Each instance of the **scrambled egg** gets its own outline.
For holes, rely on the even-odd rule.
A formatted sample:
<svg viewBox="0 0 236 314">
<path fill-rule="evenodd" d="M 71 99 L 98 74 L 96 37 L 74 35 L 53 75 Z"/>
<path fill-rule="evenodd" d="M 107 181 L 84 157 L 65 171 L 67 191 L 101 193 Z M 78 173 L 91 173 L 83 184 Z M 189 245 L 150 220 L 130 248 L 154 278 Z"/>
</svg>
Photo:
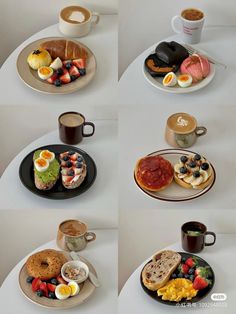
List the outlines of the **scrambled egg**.
<svg viewBox="0 0 236 314">
<path fill-rule="evenodd" d="M 178 302 L 184 298 L 188 300 L 190 300 L 197 295 L 198 291 L 193 288 L 193 284 L 190 280 L 186 279 L 178 278 L 177 279 L 173 279 L 167 282 L 167 284 L 161 288 L 157 290 L 157 292 L 158 296 L 162 296 L 162 299 L 165 300 Z"/>
</svg>

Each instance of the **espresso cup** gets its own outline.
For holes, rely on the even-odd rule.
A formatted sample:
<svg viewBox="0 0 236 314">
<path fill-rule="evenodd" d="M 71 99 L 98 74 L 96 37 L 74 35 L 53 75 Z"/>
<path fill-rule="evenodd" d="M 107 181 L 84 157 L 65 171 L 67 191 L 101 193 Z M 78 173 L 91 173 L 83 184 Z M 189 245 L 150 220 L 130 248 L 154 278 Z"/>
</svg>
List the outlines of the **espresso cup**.
<svg viewBox="0 0 236 314">
<path fill-rule="evenodd" d="M 186 113 L 176 113 L 172 115 L 167 119 L 167 120 L 165 132 L 165 138 L 168 144 L 174 147 L 181 148 L 186 148 L 191 146 L 196 142 L 197 138 L 206 134 L 207 133 L 207 129 L 205 127 L 201 126 L 197 126 L 197 120 L 192 116 Z"/>
<path fill-rule="evenodd" d="M 63 221 L 59 226 L 57 236 L 57 245 L 63 250 L 70 251 L 74 251 L 76 252 L 84 249 L 87 245 L 87 243 L 94 241 L 96 238 L 96 234 L 92 232 L 87 232 L 88 228 L 86 224 L 78 220 L 71 219 L 69 220 Z"/>
<path fill-rule="evenodd" d="M 216 240 L 216 236 L 215 232 L 207 231 L 207 227 L 203 224 L 199 222 L 193 221 L 192 221 L 184 223 L 181 228 L 181 232 L 182 246 L 185 251 L 192 253 L 197 253 L 201 251 L 202 251 L 205 246 L 213 246 Z M 213 242 L 206 242 L 206 236 L 209 235 L 213 236 Z"/>
<path fill-rule="evenodd" d="M 82 37 L 88 34 L 91 30 L 92 26 L 93 26 L 99 23 L 100 17 L 99 13 L 95 12 L 91 12 L 89 9 L 79 6 L 70 6 L 63 9 L 62 9 L 59 15 L 59 30 L 65 35 L 71 37 Z"/>
<path fill-rule="evenodd" d="M 205 17 L 203 12 L 197 9 L 191 8 L 189 8 L 182 11 L 181 14 L 173 17 L 171 22 L 172 26 L 173 29 L 176 33 L 181 34 L 181 38 L 183 42 L 191 44 L 195 44 L 199 43 L 201 39 L 201 35 Z"/>
<path fill-rule="evenodd" d="M 67 144 L 72 144 L 74 145 L 79 143 L 82 141 L 83 137 L 89 137 L 93 135 L 95 131 L 95 125 L 91 122 L 89 122 L 85 121 L 85 117 L 80 113 L 71 111 L 72 112 L 66 112 L 61 114 L 58 119 L 59 127 L 59 136 L 62 142 L 63 142 Z M 91 133 L 86 133 L 84 132 L 85 126 L 89 126 L 93 127 Z"/>
</svg>

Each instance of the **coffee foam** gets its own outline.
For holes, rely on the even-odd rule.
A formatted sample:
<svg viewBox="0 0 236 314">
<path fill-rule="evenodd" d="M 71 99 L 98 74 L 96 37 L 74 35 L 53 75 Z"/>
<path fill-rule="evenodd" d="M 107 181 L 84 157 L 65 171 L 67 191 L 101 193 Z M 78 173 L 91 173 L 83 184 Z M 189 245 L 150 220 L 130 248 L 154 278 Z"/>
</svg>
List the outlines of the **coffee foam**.
<svg viewBox="0 0 236 314">
<path fill-rule="evenodd" d="M 71 6 L 63 9 L 60 14 L 61 18 L 68 23 L 77 24 L 83 23 L 90 19 L 91 15 L 89 11 L 86 9 L 82 7 L 78 6 Z"/>
<path fill-rule="evenodd" d="M 79 236 L 85 233 L 87 229 L 85 224 L 80 222 L 81 221 L 74 220 L 70 220 L 65 222 L 60 226 L 60 230 L 66 235 L 73 236 Z"/>
<path fill-rule="evenodd" d="M 62 125 L 69 127 L 75 127 L 80 125 L 84 123 L 84 119 L 81 115 L 74 113 L 68 113 L 63 115 L 62 115 L 59 120 Z"/>
<path fill-rule="evenodd" d="M 185 113 L 176 113 L 168 118 L 167 123 L 168 127 L 175 132 L 181 134 L 186 134 L 191 132 L 194 131 L 197 126 L 197 124 L 195 118 Z"/>
</svg>

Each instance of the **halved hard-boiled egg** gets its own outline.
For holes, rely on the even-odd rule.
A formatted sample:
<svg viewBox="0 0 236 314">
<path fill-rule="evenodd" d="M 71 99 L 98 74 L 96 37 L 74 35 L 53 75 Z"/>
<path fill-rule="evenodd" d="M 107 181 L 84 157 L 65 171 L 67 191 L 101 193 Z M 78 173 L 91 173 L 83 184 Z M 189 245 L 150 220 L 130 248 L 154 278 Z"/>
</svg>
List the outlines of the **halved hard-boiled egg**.
<svg viewBox="0 0 236 314">
<path fill-rule="evenodd" d="M 39 68 L 38 71 L 38 76 L 41 78 L 39 79 L 45 80 L 49 78 L 53 75 L 54 72 L 52 68 L 47 66 L 43 66 Z"/>
<path fill-rule="evenodd" d="M 68 283 L 68 285 L 71 289 L 71 296 L 75 296 L 79 293 L 80 289 L 79 285 L 76 283 L 78 282 L 72 281 Z"/>
<path fill-rule="evenodd" d="M 166 74 L 163 80 L 163 85 L 167 87 L 172 87 L 176 85 L 177 83 L 177 78 L 174 72 L 170 72 Z"/>
<path fill-rule="evenodd" d="M 55 155 L 54 153 L 49 151 L 50 150 L 43 150 L 42 152 L 41 150 L 40 157 L 41 158 L 48 160 L 50 162 L 51 162 L 55 159 Z"/>
<path fill-rule="evenodd" d="M 49 161 L 45 159 L 40 157 L 41 158 L 37 158 L 34 162 L 34 165 L 37 171 L 42 172 L 46 171 L 48 169 L 49 165 Z"/>
<path fill-rule="evenodd" d="M 185 88 L 190 86 L 191 85 L 193 80 L 191 75 L 187 74 L 182 74 L 180 75 L 179 75 L 177 79 L 178 81 L 179 86 Z"/>
<path fill-rule="evenodd" d="M 57 285 L 55 290 L 55 294 L 57 298 L 57 299 L 62 300 L 64 300 L 70 297 L 71 295 L 71 289 L 68 285 L 64 284 L 60 284 L 58 285 Z"/>
<path fill-rule="evenodd" d="M 50 67 L 54 69 L 55 70 L 56 70 L 62 67 L 63 65 L 61 60 L 58 56 L 50 65 Z"/>
</svg>

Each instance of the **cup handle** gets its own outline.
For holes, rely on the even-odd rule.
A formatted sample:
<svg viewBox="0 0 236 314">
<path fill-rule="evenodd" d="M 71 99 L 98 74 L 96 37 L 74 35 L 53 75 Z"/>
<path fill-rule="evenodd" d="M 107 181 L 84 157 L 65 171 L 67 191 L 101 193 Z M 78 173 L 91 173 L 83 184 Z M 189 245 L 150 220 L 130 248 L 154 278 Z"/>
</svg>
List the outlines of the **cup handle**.
<svg viewBox="0 0 236 314">
<path fill-rule="evenodd" d="M 177 15 L 173 17 L 171 21 L 171 25 L 173 30 L 174 30 L 174 32 L 179 34 L 180 33 L 182 32 L 181 28 L 176 27 L 176 23 L 177 21 L 181 22 L 180 16 Z M 179 22 L 178 24 L 180 24 Z"/>
<path fill-rule="evenodd" d="M 91 242 L 95 240 L 96 238 L 96 234 L 92 232 L 88 232 L 85 234 L 85 238 L 87 242 Z"/>
<path fill-rule="evenodd" d="M 100 20 L 100 14 L 96 12 L 92 12 L 92 19 L 93 17 L 92 23 L 94 24 L 98 24 Z"/>
<path fill-rule="evenodd" d="M 89 137 L 93 135 L 95 131 L 95 125 L 91 122 L 84 122 L 83 126 L 82 135 L 84 137 Z M 92 126 L 92 132 L 90 133 L 84 133 L 84 128 L 87 124 L 88 125 Z"/>
<path fill-rule="evenodd" d="M 205 243 L 205 246 L 211 246 L 215 244 L 216 240 L 216 234 L 213 232 L 208 231 L 205 233 L 205 237 L 207 235 L 212 235 L 214 239 L 213 238 L 213 242 L 209 243 Z"/>
<path fill-rule="evenodd" d="M 205 135 L 207 133 L 207 129 L 205 127 L 201 126 L 197 127 L 196 126 L 195 133 L 198 137 Z"/>
</svg>

